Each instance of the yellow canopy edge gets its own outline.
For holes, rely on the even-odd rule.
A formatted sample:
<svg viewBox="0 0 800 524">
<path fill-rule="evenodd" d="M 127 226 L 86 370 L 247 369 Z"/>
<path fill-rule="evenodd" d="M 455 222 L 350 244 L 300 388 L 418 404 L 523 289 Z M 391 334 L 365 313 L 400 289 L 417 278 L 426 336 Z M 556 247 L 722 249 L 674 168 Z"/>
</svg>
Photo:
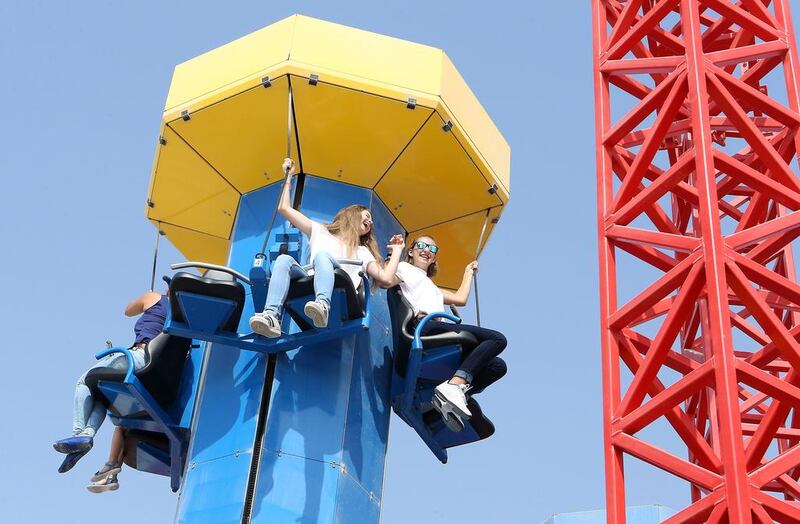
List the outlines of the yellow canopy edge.
<svg viewBox="0 0 800 524">
<path fill-rule="evenodd" d="M 498 219 L 510 196 L 510 147 L 447 55 L 436 48 L 299 15 L 292 16 L 177 65 L 169 89 L 148 193 L 147 218 L 158 224 L 186 257 L 225 262 L 240 195 L 274 183 L 279 163 L 286 153 L 287 103 L 291 83 L 304 172 L 375 190 L 409 232 L 431 231 L 464 242 L 463 251 L 450 262 L 460 264 L 476 246 L 486 209 L 492 209 L 491 218 Z M 444 285 L 452 285 L 464 268 L 448 267 Z M 315 87 L 308 84 L 312 74 L 319 78 Z"/>
</svg>

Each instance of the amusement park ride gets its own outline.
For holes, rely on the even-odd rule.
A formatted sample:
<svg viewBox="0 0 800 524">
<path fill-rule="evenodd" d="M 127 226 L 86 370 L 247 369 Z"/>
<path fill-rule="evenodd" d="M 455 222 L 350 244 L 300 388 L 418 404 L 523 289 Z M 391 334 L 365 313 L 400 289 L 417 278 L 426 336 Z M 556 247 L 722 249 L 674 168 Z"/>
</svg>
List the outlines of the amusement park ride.
<svg viewBox="0 0 800 524">
<path fill-rule="evenodd" d="M 432 388 L 456 370 L 462 345 L 471 342 L 455 336 L 420 337 L 420 327 L 409 332 L 410 309 L 396 290 L 378 290 L 364 277 L 360 295 L 346 276 L 337 276 L 328 329 L 315 330 L 301 309 L 314 290 L 309 278 L 292 281 L 281 338 L 271 340 L 252 333 L 246 319 L 264 307 L 270 264 L 281 252 L 306 262 L 308 246 L 300 232 L 273 215 L 284 176 L 280 167 L 283 157 L 294 157 L 299 165 L 292 205 L 314 220 L 329 222 L 339 208 L 355 203 L 370 207 L 379 244 L 401 231 L 411 236 L 432 235 L 443 245 L 438 286 L 458 288 L 462 269 L 483 248 L 509 199 L 510 148 L 446 55 L 440 50 L 300 16 L 293 16 L 177 66 L 169 90 L 147 199 L 146 216 L 190 260 L 172 269 L 199 268 L 168 276 L 171 311 L 163 331 L 149 346 L 150 361 L 139 372 L 108 372 L 95 382 L 109 406 L 114 423 L 128 429 L 126 463 L 140 470 L 170 476 L 173 491 L 179 491 L 176 523 L 377 522 L 380 513 L 389 422 L 391 409 L 417 432 L 439 461 L 447 461 L 447 449 L 488 437 L 495 429 L 474 402 L 473 416 L 462 432 L 452 432 L 430 408 Z"/>
<path fill-rule="evenodd" d="M 598 187 L 598 209 L 607 509 L 608 522 L 625 523 L 625 457 L 634 457 L 686 482 L 691 502 L 664 522 L 800 522 L 800 295 L 791 243 L 800 235 L 800 184 L 796 163 L 800 138 L 800 84 L 796 41 L 787 0 L 593 0 Z M 648 429 L 658 424 L 673 431 L 672 453 L 648 441 Z M 646 273 L 655 275 L 638 293 L 628 293 L 632 282 Z M 619 269 L 637 264 L 646 269 L 634 272 Z"/>
</svg>

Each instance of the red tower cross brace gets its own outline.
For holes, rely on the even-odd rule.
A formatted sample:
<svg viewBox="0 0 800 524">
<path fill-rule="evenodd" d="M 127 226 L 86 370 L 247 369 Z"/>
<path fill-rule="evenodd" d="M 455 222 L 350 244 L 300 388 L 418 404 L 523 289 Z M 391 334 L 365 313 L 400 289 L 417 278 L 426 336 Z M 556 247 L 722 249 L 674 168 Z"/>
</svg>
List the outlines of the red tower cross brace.
<svg viewBox="0 0 800 524">
<path fill-rule="evenodd" d="M 800 109 L 797 49 L 787 0 L 593 0 L 594 65 L 604 430 L 608 522 L 625 523 L 625 456 L 634 457 L 688 483 L 689 504 L 666 522 L 800 522 L 800 286 L 796 283 L 792 243 L 800 234 L 800 181 L 793 166 L 800 144 Z M 684 451 L 679 457 L 646 440 L 647 429 L 657 423 L 666 426 Z M 629 298 L 621 297 L 644 273 L 656 275 Z M 646 265 L 648 272 L 618 272 L 624 260 Z"/>
</svg>

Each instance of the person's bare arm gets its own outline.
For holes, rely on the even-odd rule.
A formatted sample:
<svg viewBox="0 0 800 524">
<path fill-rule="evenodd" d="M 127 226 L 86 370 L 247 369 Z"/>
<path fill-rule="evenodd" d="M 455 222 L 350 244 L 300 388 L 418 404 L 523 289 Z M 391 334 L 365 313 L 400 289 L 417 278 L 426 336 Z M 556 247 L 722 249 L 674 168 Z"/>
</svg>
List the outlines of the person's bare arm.
<svg viewBox="0 0 800 524">
<path fill-rule="evenodd" d="M 405 250 L 405 246 L 402 235 L 394 235 L 387 247 L 390 252 L 390 258 L 384 267 L 380 267 L 378 263 L 370 263 L 367 267 L 367 274 L 382 287 L 387 288 L 397 285 L 400 281 L 396 274 L 400 260 Z"/>
<path fill-rule="evenodd" d="M 307 236 L 310 237 L 312 232 L 312 221 L 302 213 L 292 207 L 290 200 L 291 181 L 296 169 L 294 161 L 288 158 L 284 160 L 283 167 L 284 171 L 287 175 L 282 190 L 277 209 L 293 226 L 297 228 Z"/>
<path fill-rule="evenodd" d="M 137 316 L 156 303 L 160 300 L 161 296 L 160 294 L 152 291 L 147 292 L 128 303 L 125 309 L 124 314 L 129 317 Z"/>
<path fill-rule="evenodd" d="M 473 275 L 478 271 L 478 261 L 473 261 L 466 266 L 462 281 L 457 291 L 453 292 L 443 289 L 441 290 L 443 295 L 444 303 L 448 305 L 465 306 L 469 297 L 469 293 L 473 278 Z"/>
</svg>

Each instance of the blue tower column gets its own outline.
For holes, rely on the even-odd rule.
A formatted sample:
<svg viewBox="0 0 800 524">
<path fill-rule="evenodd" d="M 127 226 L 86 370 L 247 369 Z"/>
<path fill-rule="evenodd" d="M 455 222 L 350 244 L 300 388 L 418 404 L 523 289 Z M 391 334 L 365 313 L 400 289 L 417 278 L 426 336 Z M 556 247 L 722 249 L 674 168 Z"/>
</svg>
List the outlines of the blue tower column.
<svg viewBox="0 0 800 524">
<path fill-rule="evenodd" d="M 372 290 L 370 327 L 330 341 L 270 356 L 210 343 L 204 361 L 190 444 L 175 522 L 186 523 L 377 523 L 379 519 L 390 414 L 390 383 L 392 374 L 391 329 L 384 290 Z M 306 175 L 300 209 L 312 219 L 328 223 L 340 208 L 354 203 L 371 207 L 378 245 L 385 245 L 390 236 L 403 230 L 378 198 L 368 190 Z M 238 211 L 229 261 L 231 267 L 246 274 L 264 239 L 266 224 L 275 205 L 280 183 L 243 195 Z M 247 321 L 253 311 L 249 297 L 240 326 L 240 332 L 248 332 Z M 278 233 L 286 226 L 279 220 L 268 234 Z M 308 257 L 305 242 L 300 251 Z M 298 326 L 285 324 L 293 332 Z"/>
</svg>

